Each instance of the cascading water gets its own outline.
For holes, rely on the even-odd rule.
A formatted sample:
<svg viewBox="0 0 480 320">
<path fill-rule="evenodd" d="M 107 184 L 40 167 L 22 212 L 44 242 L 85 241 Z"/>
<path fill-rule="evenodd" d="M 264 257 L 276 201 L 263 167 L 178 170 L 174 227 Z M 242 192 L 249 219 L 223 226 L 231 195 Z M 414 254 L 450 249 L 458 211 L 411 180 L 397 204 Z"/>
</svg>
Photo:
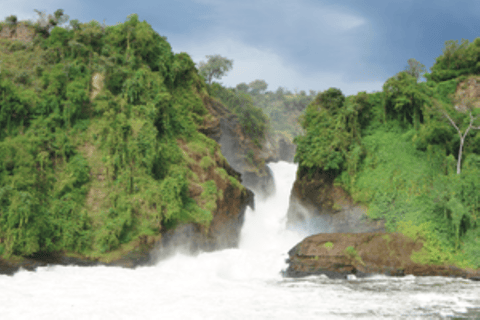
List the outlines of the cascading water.
<svg viewBox="0 0 480 320">
<path fill-rule="evenodd" d="M 0 276 L 0 319 L 223 319 L 418 319 L 441 319 L 456 314 L 457 318 L 480 318 L 480 284 L 466 280 L 436 277 L 415 277 L 393 278 L 381 276 L 358 280 L 333 280 L 321 275 L 299 279 L 282 278 L 281 272 L 286 266 L 287 251 L 304 237 L 284 228 L 290 190 L 295 177 L 296 165 L 281 162 L 270 164 L 276 184 L 276 193 L 269 198 L 256 201 L 256 211 L 247 210 L 239 248 L 200 254 L 196 256 L 176 255 L 153 266 L 130 269 L 107 267 L 91 267 L 61 266 L 38 268 L 36 272 L 21 271 L 13 276 Z"/>
</svg>

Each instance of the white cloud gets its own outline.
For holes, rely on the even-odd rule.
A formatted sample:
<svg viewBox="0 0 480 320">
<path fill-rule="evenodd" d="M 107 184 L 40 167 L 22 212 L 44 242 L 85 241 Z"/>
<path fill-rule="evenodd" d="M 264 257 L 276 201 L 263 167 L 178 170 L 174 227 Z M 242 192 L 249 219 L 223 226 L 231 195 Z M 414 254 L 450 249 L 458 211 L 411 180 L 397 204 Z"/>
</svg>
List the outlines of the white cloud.
<svg viewBox="0 0 480 320">
<path fill-rule="evenodd" d="M 359 78 L 354 81 L 346 81 L 344 73 L 340 70 L 338 73 L 326 72 L 319 72 L 307 75 L 303 74 L 289 66 L 275 53 L 253 47 L 238 41 L 228 39 L 218 39 L 210 42 L 198 43 L 185 43 L 178 46 L 172 45 L 174 52 L 188 52 L 196 64 L 197 62 L 206 60 L 205 55 L 217 54 L 234 60 L 233 69 L 224 77 L 219 81 L 228 87 L 233 87 L 242 82 L 248 83 L 256 79 L 262 79 L 266 81 L 269 86 L 268 89 L 274 91 L 280 86 L 285 87 L 292 91 L 296 90 L 309 90 L 322 91 L 332 87 L 336 87 L 342 90 L 345 95 L 355 94 L 360 91 L 381 91 L 385 79 L 375 79 L 374 75 L 366 76 L 365 74 L 359 75 Z"/>
</svg>

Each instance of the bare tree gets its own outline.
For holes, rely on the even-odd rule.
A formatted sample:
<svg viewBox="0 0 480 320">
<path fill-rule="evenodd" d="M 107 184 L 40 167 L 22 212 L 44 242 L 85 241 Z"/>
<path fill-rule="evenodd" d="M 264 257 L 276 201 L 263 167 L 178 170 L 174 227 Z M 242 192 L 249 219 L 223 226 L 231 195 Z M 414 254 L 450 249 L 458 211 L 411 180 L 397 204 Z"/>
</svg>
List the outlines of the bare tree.
<svg viewBox="0 0 480 320">
<path fill-rule="evenodd" d="M 457 167 L 457 174 L 461 174 L 461 164 L 463 149 L 464 144 L 466 137 L 470 130 L 480 130 L 480 126 L 478 122 L 476 123 L 477 119 L 480 119 L 480 114 L 475 116 L 473 115 L 474 107 L 473 103 L 476 99 L 474 100 L 470 98 L 454 98 L 453 100 L 455 105 L 454 108 L 456 111 L 464 114 L 468 113 L 470 120 L 468 126 L 463 133 L 460 127 L 460 122 L 456 123 L 454 120 L 441 105 L 442 104 L 437 101 L 434 102 L 438 109 L 443 115 L 457 131 L 460 139 L 460 145 L 458 154 Z M 477 124 L 475 127 L 473 123 Z"/>
<path fill-rule="evenodd" d="M 56 26 L 60 26 L 69 20 L 69 16 L 64 14 L 64 10 L 63 9 L 59 9 L 55 11 L 53 15 L 51 14 L 48 15 L 44 12 L 34 9 L 34 10 L 38 15 L 39 16 L 35 24 L 39 27 L 38 28 L 49 34 L 52 28 Z"/>
</svg>

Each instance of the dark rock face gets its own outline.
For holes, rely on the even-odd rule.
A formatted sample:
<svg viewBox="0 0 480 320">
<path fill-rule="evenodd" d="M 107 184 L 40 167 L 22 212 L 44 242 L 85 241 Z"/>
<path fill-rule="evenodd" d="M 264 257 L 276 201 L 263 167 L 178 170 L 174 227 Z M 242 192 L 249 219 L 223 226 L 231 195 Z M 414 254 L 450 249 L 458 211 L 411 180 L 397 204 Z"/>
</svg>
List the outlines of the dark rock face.
<svg viewBox="0 0 480 320">
<path fill-rule="evenodd" d="M 296 146 L 282 138 L 280 138 L 278 144 L 279 142 L 279 159 L 283 161 L 289 162 L 293 162 L 296 150 Z"/>
<path fill-rule="evenodd" d="M 294 227 L 300 226 L 310 234 L 319 233 L 349 232 L 354 233 L 381 231 L 385 231 L 384 225 L 384 221 L 373 221 L 367 218 L 366 213 L 367 209 L 360 205 L 354 203 L 349 195 L 341 188 L 333 185 L 334 177 L 324 172 L 317 172 L 310 178 L 306 175 L 298 174 L 292 190 L 289 208 L 287 214 L 287 226 Z"/>
<path fill-rule="evenodd" d="M 268 196 L 273 193 L 274 189 L 273 177 L 270 170 L 265 164 L 270 161 L 279 161 L 278 157 L 279 151 L 272 137 L 268 137 L 263 144 L 263 148 L 259 149 L 243 132 L 236 115 L 233 114 L 222 105 L 212 100 L 204 102 L 211 114 L 219 119 L 217 125 L 218 131 L 210 129 L 213 134 L 208 136 L 220 144 L 222 153 L 232 168 L 241 174 L 243 185 L 256 193 L 264 196 Z M 251 150 L 255 153 L 253 159 L 246 156 Z"/>
<path fill-rule="evenodd" d="M 267 197 L 274 193 L 275 189 L 275 185 L 272 172 L 270 168 L 266 166 L 264 172 L 262 176 L 259 175 L 255 172 L 245 172 L 242 176 L 242 184 L 248 188 L 265 197 Z"/>
<path fill-rule="evenodd" d="M 29 257 L 18 258 L 12 261 L 8 261 L 0 258 L 0 274 L 8 275 L 12 275 L 21 268 L 30 271 L 34 271 L 39 267 L 45 267 L 49 265 L 59 265 L 66 266 L 70 265 L 83 266 L 113 266 L 131 268 L 152 264 L 152 259 L 150 249 L 141 245 L 139 247 L 118 259 L 108 262 L 100 262 L 94 259 L 90 259 L 83 257 L 69 257 L 60 252 L 56 252 L 45 254 L 39 254 Z"/>
<path fill-rule="evenodd" d="M 413 275 L 418 276 L 441 276 L 460 277 L 475 280 L 480 280 L 480 270 L 461 269 L 453 266 L 433 265 L 424 265 L 411 260 L 412 253 L 422 250 L 423 244 L 422 240 L 414 241 L 401 234 L 377 232 L 378 233 L 362 233 L 358 234 L 344 233 L 318 234 L 305 239 L 289 251 L 289 266 L 285 274 L 290 277 L 300 277 L 318 274 L 324 274 L 331 278 L 346 278 L 350 273 L 360 277 L 376 274 L 383 274 L 393 276 Z"/>
</svg>

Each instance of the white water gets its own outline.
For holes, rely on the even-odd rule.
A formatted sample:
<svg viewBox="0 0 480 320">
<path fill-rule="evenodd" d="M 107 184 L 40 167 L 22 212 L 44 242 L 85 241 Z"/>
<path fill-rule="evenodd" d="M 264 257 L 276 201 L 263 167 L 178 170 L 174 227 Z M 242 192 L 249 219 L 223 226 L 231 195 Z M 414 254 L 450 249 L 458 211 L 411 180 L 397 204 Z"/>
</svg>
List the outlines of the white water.
<svg viewBox="0 0 480 320">
<path fill-rule="evenodd" d="M 277 193 L 268 199 L 256 202 L 256 211 L 247 210 L 239 248 L 225 250 L 193 256 L 177 255 L 154 266 L 131 269 L 107 267 L 52 267 L 40 268 L 35 272 L 21 271 L 13 276 L 0 276 L 0 319 L 233 319 L 427 319 L 451 318 L 454 314 L 473 319 L 480 318 L 480 309 L 472 311 L 468 308 L 480 308 L 480 284 L 465 280 L 436 277 L 415 277 L 393 278 L 381 276 L 359 280 L 331 280 L 324 276 L 316 276 L 300 279 L 283 278 L 280 272 L 285 269 L 288 250 L 304 237 L 285 230 L 285 219 L 290 191 L 295 175 L 296 165 L 281 163 L 269 164 L 274 174 Z"/>
</svg>

